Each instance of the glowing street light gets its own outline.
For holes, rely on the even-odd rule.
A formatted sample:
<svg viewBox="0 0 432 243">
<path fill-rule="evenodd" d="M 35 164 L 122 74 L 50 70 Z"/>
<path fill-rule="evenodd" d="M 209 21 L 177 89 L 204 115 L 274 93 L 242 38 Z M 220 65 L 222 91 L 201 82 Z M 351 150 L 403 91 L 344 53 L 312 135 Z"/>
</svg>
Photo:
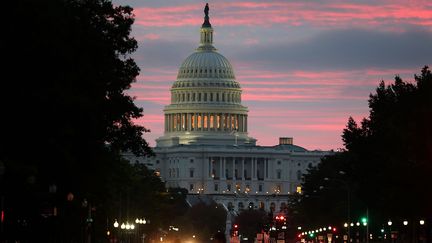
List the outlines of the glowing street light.
<svg viewBox="0 0 432 243">
<path fill-rule="evenodd" d="M 386 223 L 390 226 L 392 225 L 392 221 L 390 220 Z"/>
<path fill-rule="evenodd" d="M 119 224 L 117 220 L 116 219 L 113 225 L 116 229 L 117 228 L 119 227 Z"/>
<path fill-rule="evenodd" d="M 406 220 L 404 220 L 403 223 L 404 226 L 408 225 L 408 221 Z"/>
<path fill-rule="evenodd" d="M 421 220 L 419 221 L 420 225 L 424 225 L 425 223 L 425 221 L 423 220 Z"/>
</svg>

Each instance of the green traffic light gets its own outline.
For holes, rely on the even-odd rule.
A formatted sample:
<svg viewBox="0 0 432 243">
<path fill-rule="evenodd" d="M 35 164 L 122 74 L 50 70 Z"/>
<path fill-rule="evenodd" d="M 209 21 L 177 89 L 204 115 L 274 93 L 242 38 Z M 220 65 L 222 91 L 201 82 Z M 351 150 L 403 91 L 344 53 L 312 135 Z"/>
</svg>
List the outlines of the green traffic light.
<svg viewBox="0 0 432 243">
<path fill-rule="evenodd" d="M 364 223 L 362 224 L 367 223 L 367 218 L 366 217 L 362 217 L 361 220 L 361 222 Z"/>
<path fill-rule="evenodd" d="M 308 236 L 313 237 L 314 237 L 314 233 L 312 233 Z"/>
</svg>

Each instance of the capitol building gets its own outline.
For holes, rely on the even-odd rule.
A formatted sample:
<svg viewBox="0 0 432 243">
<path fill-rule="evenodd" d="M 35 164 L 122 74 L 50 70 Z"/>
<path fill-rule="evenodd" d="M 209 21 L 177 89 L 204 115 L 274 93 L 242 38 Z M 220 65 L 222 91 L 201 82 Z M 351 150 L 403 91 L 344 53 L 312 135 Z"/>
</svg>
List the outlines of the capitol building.
<svg viewBox="0 0 432 243">
<path fill-rule="evenodd" d="M 171 103 L 164 108 L 164 135 L 156 140 L 155 157 L 138 159 L 148 165 L 158 173 L 167 186 L 173 188 L 181 187 L 187 189 L 191 199 L 208 198 L 236 211 L 247 208 L 252 208 L 279 211 L 287 206 L 290 194 L 301 193 L 302 175 L 311 167 L 317 165 L 322 157 L 332 153 L 328 151 L 311 151 L 294 144 L 293 137 L 281 137 L 277 146 L 259 146 L 256 139 L 249 136 L 247 132 L 254 128 L 248 126 L 248 108 L 242 104 L 242 91 L 240 83 L 236 81 L 234 69 L 228 60 L 216 50 L 213 44 L 215 36 L 208 15 L 208 7 L 206 7 L 204 22 L 201 27 L 199 47 L 180 64 L 177 77 L 171 88 Z"/>
</svg>

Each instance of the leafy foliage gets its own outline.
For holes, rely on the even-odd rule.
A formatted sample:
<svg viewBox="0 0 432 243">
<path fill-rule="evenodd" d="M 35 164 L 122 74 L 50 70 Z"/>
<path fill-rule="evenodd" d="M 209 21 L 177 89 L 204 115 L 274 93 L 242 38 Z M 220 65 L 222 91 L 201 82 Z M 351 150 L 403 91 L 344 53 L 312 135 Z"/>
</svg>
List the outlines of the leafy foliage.
<svg viewBox="0 0 432 243">
<path fill-rule="evenodd" d="M 8 11 L 2 16 L 4 24 L 2 44 L 4 80 L 0 85 L 0 108 L 2 115 L 0 122 L 0 161 L 5 167 L 1 185 L 9 221 L 27 222 L 19 235 L 26 229 L 31 236 L 34 226 L 47 223 L 41 212 L 56 208 L 59 216 L 65 215 L 67 208 L 74 209 L 80 217 L 81 225 L 89 213 L 80 206 L 85 201 L 94 208 L 95 224 L 106 225 L 106 217 L 114 205 L 119 205 L 125 191 L 130 191 L 129 202 L 138 200 L 152 206 L 156 206 L 153 200 L 163 197 L 164 186 L 158 177 L 143 167 L 133 167 L 121 158 L 121 152 L 130 151 L 139 156 L 154 154 L 142 136 L 148 130 L 132 121 L 143 116 L 143 110 L 134 104 L 134 98 L 126 93 L 140 71 L 130 55 L 137 49 L 137 42 L 129 36 L 134 19 L 131 7 L 115 6 L 108 0 L 87 0 L 41 1 L 19 0 L 7 3 L 5 7 Z M 71 192 L 74 196 L 74 203 L 66 206 L 66 196 Z M 131 205 L 132 209 L 139 213 L 140 205 Z M 59 222 L 51 222 L 54 227 Z M 49 188 L 56 189 L 49 193 Z M 41 236 L 47 232 L 40 231 Z M 7 232 L 13 232 L 12 227 Z"/>
<path fill-rule="evenodd" d="M 184 214 L 173 221 L 174 225 L 180 226 L 180 232 L 183 238 L 187 238 L 193 235 L 196 235 L 196 240 L 204 242 L 208 241 L 216 232 L 225 232 L 225 228 L 226 218 L 227 213 L 223 206 L 214 202 L 207 204 L 202 202 L 192 206 Z"/>
<path fill-rule="evenodd" d="M 261 210 L 244 210 L 239 213 L 240 214 L 236 217 L 235 222 L 239 227 L 238 231 L 242 236 L 247 238 L 250 239 L 249 242 L 253 242 L 253 240 L 256 236 L 256 234 L 261 232 L 262 229 L 267 225 L 269 225 L 271 219 L 267 213 L 265 211 Z"/>
</svg>

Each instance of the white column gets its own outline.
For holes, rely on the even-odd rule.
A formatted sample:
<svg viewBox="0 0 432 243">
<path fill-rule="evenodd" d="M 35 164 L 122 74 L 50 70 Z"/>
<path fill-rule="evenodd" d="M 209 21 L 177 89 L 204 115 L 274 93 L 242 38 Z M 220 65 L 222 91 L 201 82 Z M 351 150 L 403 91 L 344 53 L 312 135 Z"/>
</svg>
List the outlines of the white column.
<svg viewBox="0 0 432 243">
<path fill-rule="evenodd" d="M 253 167 L 253 173 L 252 171 L 253 175 L 253 179 L 257 179 L 257 160 L 254 156 L 252 159 Z"/>
<path fill-rule="evenodd" d="M 210 125 L 211 121 L 210 123 L 211 114 L 210 113 L 206 113 L 207 119 L 207 127 L 206 131 L 210 131 L 211 129 L 210 130 Z"/>
<path fill-rule="evenodd" d="M 223 176 L 223 172 L 222 169 L 223 171 L 222 161 L 222 157 L 219 157 L 219 177 L 221 180 Z"/>
<path fill-rule="evenodd" d="M 245 169 L 244 164 L 245 160 L 244 162 L 244 157 L 242 157 L 242 163 L 241 176 L 242 180 L 245 180 L 244 173 L 244 167 Z"/>
<path fill-rule="evenodd" d="M 190 131 L 191 131 L 191 113 L 187 113 L 187 130 Z"/>
<path fill-rule="evenodd" d="M 183 131 L 183 113 L 179 113 L 180 120 L 179 125 L 180 123 L 180 127 L 179 130 L 182 131 Z"/>
<path fill-rule="evenodd" d="M 204 131 L 204 114 L 202 113 L 200 113 L 201 117 L 201 122 L 200 120 L 201 128 L 201 129 L 199 130 Z"/>
<path fill-rule="evenodd" d="M 222 168 L 223 166 L 223 174 L 222 172 L 223 176 L 223 179 L 226 179 L 227 175 L 226 174 L 226 158 L 224 157 L 222 157 L 223 164 Z"/>
<path fill-rule="evenodd" d="M 213 164 L 212 159 L 213 158 L 209 157 L 209 178 L 212 178 L 213 168 Z"/>
</svg>

